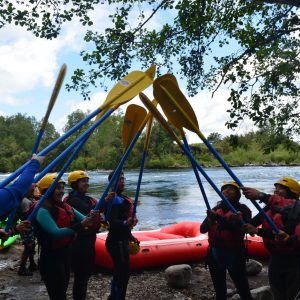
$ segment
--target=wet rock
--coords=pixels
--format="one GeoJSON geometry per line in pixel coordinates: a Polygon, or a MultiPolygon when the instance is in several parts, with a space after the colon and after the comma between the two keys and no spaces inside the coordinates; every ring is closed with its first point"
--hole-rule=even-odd
{"type": "Polygon", "coordinates": [[[264,286],[262,287],[261,287],[251,290],[251,293],[254,300],[273,300],[273,296],[271,291],[270,286],[264,286]]]}
{"type": "Polygon", "coordinates": [[[246,264],[246,271],[248,276],[254,276],[258,274],[262,271],[263,265],[259,262],[255,260],[251,259],[249,259],[249,260],[246,264]]]}
{"type": "Polygon", "coordinates": [[[182,264],[180,265],[175,265],[168,267],[165,271],[165,276],[169,285],[175,287],[179,288],[183,288],[187,287],[190,282],[192,274],[192,270],[190,266],[186,264],[182,264]]]}

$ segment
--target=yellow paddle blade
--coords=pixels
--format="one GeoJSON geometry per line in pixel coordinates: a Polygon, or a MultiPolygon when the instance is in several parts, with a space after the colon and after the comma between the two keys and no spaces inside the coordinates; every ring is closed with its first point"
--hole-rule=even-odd
{"type": "Polygon", "coordinates": [[[67,68],[66,64],[63,64],[60,70],[51,96],[49,102],[46,113],[43,119],[43,121],[41,125],[41,129],[44,130],[48,121],[49,116],[52,110],[57,98],[63,82],[66,72],[67,68]]]}
{"type": "Polygon", "coordinates": [[[182,127],[184,127],[198,134],[200,133],[198,122],[195,114],[191,106],[185,96],[180,90],[175,76],[171,74],[166,74],[156,79],[153,84],[154,89],[153,93],[155,98],[159,103],[168,119],[175,127],[179,129],[182,127]]]}
{"type": "MultiPolygon", "coordinates": [[[[138,95],[138,93],[142,91],[152,84],[155,76],[156,69],[155,65],[153,65],[144,72],[140,71],[134,71],[130,73],[117,83],[108,94],[106,99],[100,108],[103,109],[116,105],[121,105],[127,102],[133,98],[138,95]]],[[[99,119],[97,115],[96,120],[99,119]]]]}
{"type": "Polygon", "coordinates": [[[145,94],[141,93],[140,92],[139,96],[144,105],[146,106],[149,111],[160,123],[167,131],[170,135],[176,142],[180,147],[182,144],[181,142],[175,134],[167,122],[154,105],[145,94]]]}
{"type": "Polygon", "coordinates": [[[146,110],[142,107],[134,104],[132,104],[128,106],[124,117],[124,121],[122,131],[122,142],[125,150],[127,149],[133,139],[136,135],[139,130],[145,119],[147,114],[146,110]]]}

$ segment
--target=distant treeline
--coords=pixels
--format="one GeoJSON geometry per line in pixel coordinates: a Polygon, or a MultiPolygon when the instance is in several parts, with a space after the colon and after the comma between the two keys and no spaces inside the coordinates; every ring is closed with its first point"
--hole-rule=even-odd
{"type": "MultiPolygon", "coordinates": [[[[207,137],[229,165],[246,165],[253,164],[257,165],[268,164],[300,164],[299,145],[284,135],[276,135],[269,129],[264,129],[257,132],[251,132],[244,135],[233,135],[223,138],[219,133],[212,133],[207,137]]],[[[123,114],[118,112],[107,119],[93,132],[85,146],[70,166],[70,170],[79,169],[89,170],[102,169],[114,169],[124,153],[122,138],[123,114]]],[[[12,172],[22,165],[29,157],[39,129],[40,124],[34,117],[19,114],[9,117],[0,116],[0,130],[1,134],[0,155],[0,172],[12,172]]],[[[174,168],[189,167],[190,163],[177,145],[172,141],[167,133],[162,129],[158,123],[154,123],[145,168],[174,168]]],[[[198,162],[204,166],[218,166],[219,164],[206,147],[199,140],[199,144],[190,145],[198,162]]],[[[126,163],[126,168],[139,168],[142,154],[144,147],[145,133],[143,133],[134,148],[126,163]]],[[[88,123],[49,153],[44,164],[49,163],[92,124],[88,123]]],[[[53,124],[48,124],[45,131],[39,150],[43,149],[60,136],[53,124]]],[[[81,120],[85,118],[86,114],[79,110],[69,114],[64,130],[66,132],[81,120]]],[[[59,170],[64,161],[53,170],[59,170]]]]}

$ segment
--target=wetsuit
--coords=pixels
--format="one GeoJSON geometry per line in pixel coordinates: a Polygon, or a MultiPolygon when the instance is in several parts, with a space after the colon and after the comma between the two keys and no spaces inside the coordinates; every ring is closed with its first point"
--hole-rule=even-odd
{"type": "MultiPolygon", "coordinates": [[[[248,282],[246,271],[246,252],[244,244],[244,235],[240,223],[230,221],[230,216],[232,214],[224,203],[222,203],[213,208],[217,215],[211,223],[207,217],[201,225],[200,230],[202,234],[208,232],[209,242],[209,247],[207,261],[216,294],[216,300],[223,300],[227,298],[226,271],[227,270],[237,289],[237,291],[242,300],[252,299],[248,282]]],[[[251,211],[246,205],[238,203],[232,203],[236,210],[241,212],[244,220],[250,220],[251,216],[251,211]]]]}
{"type": "MultiPolygon", "coordinates": [[[[86,295],[88,282],[93,270],[95,261],[95,242],[96,238],[97,228],[95,230],[91,230],[78,234],[77,238],[72,245],[72,268],[74,275],[73,296],[74,300],[82,300],[86,299],[86,295]]],[[[81,195],[77,192],[71,192],[68,196],[64,201],[69,204],[83,215],[87,215],[95,207],[97,200],[91,197],[85,195],[81,195]]]]}
{"type": "Polygon", "coordinates": [[[289,234],[289,240],[286,242],[280,242],[275,240],[275,236],[272,229],[262,216],[258,215],[253,218],[250,223],[255,226],[263,225],[258,230],[258,235],[263,237],[264,243],[270,254],[269,266],[268,271],[269,281],[272,291],[275,300],[279,300],[283,299],[288,300],[293,300],[300,290],[300,221],[300,202],[293,199],[286,199],[276,195],[271,195],[265,194],[259,199],[268,205],[264,209],[268,215],[278,228],[289,234]]]}
{"type": "Polygon", "coordinates": [[[32,183],[34,179],[34,176],[38,170],[40,166],[39,160],[32,159],[26,167],[22,173],[14,183],[0,190],[0,217],[8,213],[15,208],[18,207],[22,199],[27,192],[32,183]]]}
{"type": "MultiPolygon", "coordinates": [[[[84,217],[83,215],[68,206],[68,210],[62,207],[52,206],[50,209],[40,208],[37,214],[36,221],[36,230],[41,249],[40,256],[40,271],[42,279],[46,286],[50,300],[65,300],[69,281],[71,261],[71,243],[73,242],[75,233],[84,230],[80,222],[84,217]],[[63,223],[66,225],[62,227],[58,226],[60,215],[64,215],[63,223]],[[65,214],[60,208],[66,210],[65,214]]],[[[68,204],[64,204],[65,207],[68,204]]]]}
{"type": "Polygon", "coordinates": [[[114,266],[113,277],[111,284],[111,293],[109,297],[110,300],[121,300],[125,299],[127,287],[130,275],[129,241],[134,239],[131,233],[131,228],[128,226],[127,219],[132,216],[133,201],[129,198],[123,195],[118,195],[109,203],[108,208],[109,216],[107,216],[110,225],[108,235],[106,241],[106,248],[112,258],[114,266]]]}

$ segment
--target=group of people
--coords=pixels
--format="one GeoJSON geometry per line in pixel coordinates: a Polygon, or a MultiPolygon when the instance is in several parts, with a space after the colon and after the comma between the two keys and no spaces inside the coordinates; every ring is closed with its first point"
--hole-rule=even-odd
{"type": "MultiPolygon", "coordinates": [[[[94,210],[97,200],[87,195],[89,184],[89,176],[85,171],[77,170],[69,174],[68,183],[72,191],[65,197],[65,182],[59,178],[55,187],[39,209],[32,224],[24,216],[25,220],[15,226],[10,232],[0,231],[0,238],[5,239],[11,234],[20,233],[25,247],[21,257],[19,275],[30,275],[37,267],[34,261],[34,241],[27,236],[32,237],[32,231],[37,239],[40,248],[38,268],[51,300],[65,300],[71,271],[74,271],[73,300],[86,300],[88,281],[93,271],[95,256],[95,246],[96,234],[102,224],[109,224],[106,247],[112,258],[115,268],[111,284],[111,291],[109,299],[125,299],[126,291],[129,278],[129,245],[131,241],[137,242],[130,232],[137,220],[133,217],[133,200],[123,194],[125,187],[125,178],[123,173],[120,174],[115,190],[107,194],[105,198],[105,203],[100,210],[94,210]],[[29,268],[25,267],[29,257],[29,268]]],[[[37,187],[42,197],[57,177],[57,174],[46,174],[36,185],[32,183],[34,179],[34,175],[40,167],[41,157],[34,156],[31,161],[20,176],[12,185],[0,190],[0,218],[5,218],[18,206],[25,212],[30,213],[37,202],[32,200],[37,187]]],[[[111,172],[109,179],[113,176],[111,172]]]]}
{"type": "MultiPolygon", "coordinates": [[[[115,190],[106,195],[103,207],[99,210],[95,210],[97,200],[87,195],[89,184],[89,176],[85,171],[77,170],[69,174],[68,183],[72,191],[65,197],[65,182],[60,179],[37,213],[33,224],[25,220],[15,226],[14,230],[22,233],[24,247],[19,274],[27,275],[26,262],[29,257],[29,271],[33,271],[37,266],[34,261],[34,238],[32,238],[32,225],[40,247],[39,268],[42,279],[46,286],[50,299],[57,300],[65,300],[71,269],[74,273],[73,296],[75,300],[86,299],[88,281],[92,273],[95,259],[95,246],[96,234],[102,224],[109,224],[106,248],[114,262],[114,269],[109,300],[125,299],[127,286],[130,274],[130,242],[139,243],[130,232],[137,222],[133,212],[133,200],[123,194],[125,187],[125,178],[123,173],[120,174],[115,190]]],[[[268,275],[271,289],[275,300],[294,300],[300,293],[300,205],[298,200],[300,195],[300,184],[292,178],[285,177],[274,184],[275,190],[273,195],[263,193],[253,188],[246,187],[240,188],[236,182],[225,183],[220,189],[238,213],[232,213],[223,200],[207,212],[207,216],[200,228],[201,233],[208,233],[209,247],[207,262],[215,290],[217,300],[227,298],[226,275],[227,270],[235,285],[238,293],[243,300],[252,299],[246,272],[247,253],[244,241],[245,234],[261,236],[270,254],[270,258],[268,275]],[[253,217],[247,205],[240,203],[242,192],[247,199],[254,201],[259,200],[265,204],[264,210],[279,230],[275,232],[260,212],[253,217]]],[[[27,167],[13,184],[0,190],[0,218],[6,217],[25,197],[33,199],[36,186],[32,185],[34,174],[38,171],[42,158],[34,156],[27,167]]],[[[40,194],[44,195],[56,178],[57,174],[47,174],[37,184],[40,194]]],[[[23,208],[23,212],[27,212],[30,203],[23,200],[23,208]]],[[[10,234],[1,229],[0,238],[6,238],[10,234]]],[[[30,206],[34,206],[36,202],[32,201],[30,206]]],[[[112,177],[112,172],[108,179],[112,177]]]]}
{"type": "Polygon", "coordinates": [[[201,225],[200,231],[204,233],[208,232],[209,246],[207,261],[216,294],[216,299],[226,299],[227,295],[226,280],[226,272],[227,270],[236,287],[238,293],[243,300],[252,299],[246,272],[246,261],[247,255],[244,240],[245,234],[262,236],[264,244],[270,255],[268,274],[270,286],[275,300],[295,300],[300,298],[300,205],[299,201],[300,191],[300,184],[295,180],[286,176],[274,184],[275,188],[274,194],[270,195],[249,187],[240,188],[236,182],[225,183],[221,188],[222,192],[236,210],[237,214],[232,213],[223,201],[219,203],[212,209],[207,211],[207,217],[201,225]],[[240,204],[241,191],[247,199],[255,201],[259,200],[265,204],[264,210],[270,219],[279,230],[275,232],[263,215],[259,213],[252,218],[250,209],[244,204],[240,204]]]}

